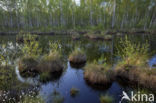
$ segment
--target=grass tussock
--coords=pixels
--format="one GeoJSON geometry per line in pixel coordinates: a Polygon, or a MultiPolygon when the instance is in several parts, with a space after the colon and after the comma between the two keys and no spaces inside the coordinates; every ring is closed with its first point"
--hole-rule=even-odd
{"type": "Polygon", "coordinates": [[[37,72],[37,68],[38,62],[32,57],[22,57],[24,58],[20,59],[19,64],[19,70],[20,74],[24,77],[33,76],[35,76],[37,72]]]}
{"type": "Polygon", "coordinates": [[[46,82],[50,80],[54,80],[58,79],[61,75],[63,71],[64,66],[63,65],[60,54],[58,53],[60,52],[55,51],[53,52],[49,52],[51,53],[43,58],[38,66],[38,70],[40,74],[40,81],[42,82],[46,82]]]}
{"type": "Polygon", "coordinates": [[[114,75],[113,71],[112,71],[110,66],[106,63],[106,58],[103,57],[105,56],[101,56],[98,60],[94,60],[94,62],[92,63],[87,64],[84,69],[84,77],[89,83],[97,85],[105,85],[106,87],[110,85],[113,81],[114,79],[114,75]]]}
{"type": "Polygon", "coordinates": [[[108,85],[112,83],[113,79],[112,80],[113,75],[111,74],[113,74],[111,70],[107,67],[102,66],[104,65],[98,64],[88,64],[85,68],[84,75],[84,77],[89,83],[93,84],[108,85]]]}
{"type": "Polygon", "coordinates": [[[86,63],[87,59],[87,58],[84,52],[81,50],[77,48],[75,48],[75,50],[70,54],[69,59],[70,63],[73,64],[77,64],[77,65],[86,63]]]}
{"type": "Polygon", "coordinates": [[[40,63],[38,67],[38,68],[41,73],[43,72],[47,72],[52,73],[61,72],[63,69],[63,65],[60,54],[58,53],[60,52],[51,52],[49,55],[45,56],[41,62],[40,63]]]}
{"type": "Polygon", "coordinates": [[[121,45],[120,45],[122,48],[122,55],[119,55],[122,57],[122,61],[120,61],[116,67],[115,73],[117,78],[119,78],[123,80],[126,80],[124,81],[129,83],[128,84],[140,85],[144,87],[152,90],[156,90],[156,70],[154,69],[149,69],[151,68],[147,66],[148,54],[147,56],[148,52],[149,45],[147,43],[143,44],[137,43],[133,43],[129,40],[128,39],[126,35],[124,42],[122,39],[121,41],[121,45]]]}
{"type": "Polygon", "coordinates": [[[101,95],[100,98],[100,103],[112,103],[113,102],[113,98],[111,96],[107,95],[101,95]]]}
{"type": "Polygon", "coordinates": [[[121,66],[123,67],[116,69],[118,70],[115,70],[116,77],[121,80],[125,82],[134,86],[138,86],[139,85],[143,87],[151,90],[156,91],[156,71],[155,69],[151,69],[147,67],[143,67],[129,66],[121,66]]]}
{"type": "Polygon", "coordinates": [[[71,96],[74,97],[79,93],[79,90],[76,88],[71,88],[70,93],[71,96]]]}

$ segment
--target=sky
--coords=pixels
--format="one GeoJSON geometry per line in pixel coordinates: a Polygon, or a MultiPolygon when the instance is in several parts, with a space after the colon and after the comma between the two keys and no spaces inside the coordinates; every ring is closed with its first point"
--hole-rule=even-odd
{"type": "Polygon", "coordinates": [[[74,0],[78,6],[79,4],[80,6],[80,0],[74,0]]]}

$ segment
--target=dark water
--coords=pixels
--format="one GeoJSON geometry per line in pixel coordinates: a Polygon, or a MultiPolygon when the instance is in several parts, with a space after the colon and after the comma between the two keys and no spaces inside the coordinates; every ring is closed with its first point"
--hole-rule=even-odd
{"type": "MultiPolygon", "coordinates": [[[[56,89],[64,98],[64,103],[100,103],[99,98],[101,94],[107,94],[113,97],[114,99],[114,103],[118,103],[121,99],[122,91],[127,91],[136,90],[128,86],[124,86],[117,82],[113,82],[113,83],[109,88],[102,90],[100,90],[96,88],[94,88],[87,84],[83,77],[83,68],[78,69],[74,68],[72,68],[67,60],[69,55],[74,48],[78,47],[82,48],[85,52],[87,56],[88,61],[94,61],[92,60],[97,59],[102,55],[103,55],[107,58],[107,62],[110,64],[115,65],[116,61],[118,60],[116,54],[115,46],[118,45],[119,37],[114,37],[114,41],[94,41],[82,38],[81,40],[77,41],[72,40],[71,37],[65,36],[40,36],[39,43],[40,41],[40,46],[42,47],[45,52],[45,54],[48,49],[48,42],[50,41],[54,42],[59,41],[63,51],[63,56],[66,61],[65,62],[66,66],[66,70],[65,71],[59,79],[55,81],[50,81],[46,83],[41,83],[36,79],[39,77],[33,78],[25,78],[21,77],[16,66],[16,70],[16,73],[19,80],[20,81],[24,83],[26,82],[35,85],[40,85],[39,94],[39,95],[43,97],[46,102],[47,103],[52,103],[52,94],[56,89]],[[79,94],[75,97],[74,98],[70,96],[70,89],[73,87],[79,89],[79,94]]],[[[13,51],[13,54],[9,54],[11,55],[10,60],[10,64],[17,66],[17,62],[16,62],[19,58],[20,53],[18,53],[18,48],[23,44],[17,44],[16,41],[16,37],[14,36],[0,36],[0,46],[6,44],[10,51],[13,51]]],[[[155,62],[156,64],[156,56],[153,56],[156,54],[155,49],[156,51],[156,46],[152,45],[155,43],[156,38],[155,36],[147,35],[139,35],[135,36],[134,35],[130,36],[131,40],[135,42],[137,41],[144,42],[148,40],[150,44],[150,49],[149,53],[151,54],[151,58],[149,61],[149,65],[152,67],[155,62]]]]}

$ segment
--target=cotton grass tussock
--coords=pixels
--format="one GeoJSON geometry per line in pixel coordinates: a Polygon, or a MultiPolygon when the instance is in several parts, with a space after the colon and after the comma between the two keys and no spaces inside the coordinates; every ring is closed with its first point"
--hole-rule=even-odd
{"type": "Polygon", "coordinates": [[[75,48],[74,51],[73,50],[69,57],[69,60],[71,64],[76,65],[81,65],[86,63],[87,59],[86,55],[85,55],[84,51],[83,51],[79,48],[75,48]]]}

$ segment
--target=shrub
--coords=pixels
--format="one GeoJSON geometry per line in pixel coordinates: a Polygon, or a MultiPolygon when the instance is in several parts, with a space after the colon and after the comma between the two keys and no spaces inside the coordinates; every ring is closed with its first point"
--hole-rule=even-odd
{"type": "Polygon", "coordinates": [[[125,39],[121,39],[120,42],[119,47],[117,47],[118,55],[119,56],[123,59],[122,60],[119,64],[124,64],[136,66],[143,66],[145,65],[148,58],[148,54],[149,44],[147,43],[142,44],[140,43],[134,43],[129,40],[127,36],[125,36],[125,39]]]}
{"type": "Polygon", "coordinates": [[[29,34],[25,39],[24,37],[24,44],[22,48],[22,52],[24,56],[29,56],[35,58],[39,57],[41,55],[42,51],[43,50],[39,47],[39,43],[40,42],[36,41],[35,37],[36,39],[36,36],[32,35],[29,34]]]}
{"type": "Polygon", "coordinates": [[[111,96],[105,95],[101,95],[100,98],[100,103],[112,103],[113,102],[113,98],[111,96]]]}

